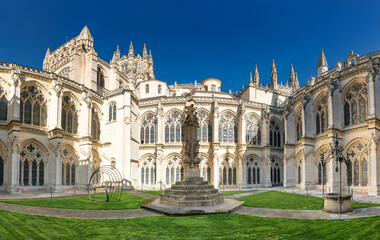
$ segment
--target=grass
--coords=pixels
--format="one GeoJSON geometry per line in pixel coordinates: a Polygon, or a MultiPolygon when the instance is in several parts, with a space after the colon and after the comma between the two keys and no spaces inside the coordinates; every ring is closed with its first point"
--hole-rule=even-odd
{"type": "MultiPolygon", "coordinates": [[[[323,199],[316,197],[301,195],[288,193],[275,191],[266,192],[249,196],[238,198],[235,200],[244,201],[244,206],[251,207],[261,208],[282,209],[305,210],[322,210],[323,206],[323,199]]],[[[352,204],[353,208],[360,208],[373,207],[380,206],[380,204],[353,202],[352,204]]]]}
{"type": "MultiPolygon", "coordinates": [[[[87,195],[78,196],[74,197],[67,197],[48,199],[19,200],[11,200],[3,201],[1,202],[16,204],[31,206],[47,207],[54,208],[74,209],[91,210],[114,210],[131,209],[135,209],[139,208],[142,203],[146,201],[146,199],[129,193],[122,193],[120,201],[111,200],[110,202],[90,201],[87,195]]],[[[97,194],[92,196],[95,199],[106,199],[105,194],[97,194]]]]}
{"type": "Polygon", "coordinates": [[[156,196],[160,196],[160,194],[164,192],[161,191],[139,191],[139,192],[147,194],[155,195],[156,196]]]}
{"type": "MultiPolygon", "coordinates": [[[[250,192],[255,192],[253,191],[226,191],[222,192],[224,196],[228,196],[238,194],[250,192]]],[[[153,195],[160,196],[161,193],[164,193],[161,191],[140,191],[140,192],[153,195]]]]}
{"type": "Polygon", "coordinates": [[[235,214],[222,214],[198,216],[176,217],[149,217],[130,219],[97,220],[87,219],[70,219],[39,216],[0,211],[0,233],[1,239],[380,239],[380,216],[345,220],[309,220],[265,218],[235,214]]]}

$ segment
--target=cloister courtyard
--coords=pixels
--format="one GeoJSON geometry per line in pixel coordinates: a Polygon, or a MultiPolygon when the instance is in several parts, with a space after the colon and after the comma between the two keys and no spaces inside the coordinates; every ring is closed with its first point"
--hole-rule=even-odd
{"type": "MultiPolygon", "coordinates": [[[[221,214],[179,216],[169,216],[142,208],[143,204],[159,196],[162,192],[136,190],[124,191],[120,200],[113,200],[109,202],[91,201],[85,192],[80,191],[62,194],[38,193],[30,193],[19,196],[0,194],[0,233],[3,239],[255,239],[259,238],[280,239],[380,239],[380,197],[357,194],[353,196],[353,211],[345,214],[330,214],[322,211],[323,205],[322,193],[317,191],[305,191],[279,187],[269,189],[259,188],[255,190],[227,191],[222,192],[225,198],[232,198],[244,202],[243,206],[230,213],[221,214]]],[[[97,199],[105,199],[105,193],[99,193],[93,196],[97,199]]]]}

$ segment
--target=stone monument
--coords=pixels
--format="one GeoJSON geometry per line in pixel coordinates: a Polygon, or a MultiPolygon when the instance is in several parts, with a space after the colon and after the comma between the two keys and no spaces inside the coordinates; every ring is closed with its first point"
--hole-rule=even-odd
{"type": "Polygon", "coordinates": [[[175,183],[161,195],[159,199],[146,203],[142,207],[155,210],[166,214],[173,215],[206,214],[204,213],[225,213],[233,211],[242,205],[241,202],[231,199],[224,199],[223,194],[221,193],[201,177],[200,176],[200,169],[199,165],[201,160],[198,156],[199,150],[199,142],[197,138],[198,119],[196,114],[193,99],[186,102],[185,111],[186,116],[184,123],[185,134],[184,139],[184,180],[175,183]]]}

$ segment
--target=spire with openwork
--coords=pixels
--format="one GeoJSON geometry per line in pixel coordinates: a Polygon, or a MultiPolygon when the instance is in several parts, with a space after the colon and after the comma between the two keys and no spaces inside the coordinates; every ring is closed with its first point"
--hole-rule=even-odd
{"type": "Polygon", "coordinates": [[[271,73],[271,84],[272,88],[277,88],[277,70],[276,68],[274,58],[272,62],[271,73]]]}
{"type": "Polygon", "coordinates": [[[128,53],[128,56],[134,56],[134,50],[133,45],[131,40],[130,45],[128,53]]]}
{"type": "Polygon", "coordinates": [[[318,77],[322,75],[324,75],[322,74],[328,71],[328,66],[326,58],[324,52],[322,47],[319,60],[317,68],[318,70],[318,77]]]}

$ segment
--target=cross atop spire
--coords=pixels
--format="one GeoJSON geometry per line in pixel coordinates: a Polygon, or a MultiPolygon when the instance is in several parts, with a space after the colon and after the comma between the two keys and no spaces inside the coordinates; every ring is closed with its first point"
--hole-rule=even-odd
{"type": "Polygon", "coordinates": [[[133,45],[131,40],[130,45],[128,53],[128,56],[133,56],[134,54],[134,50],[133,45]]]}

